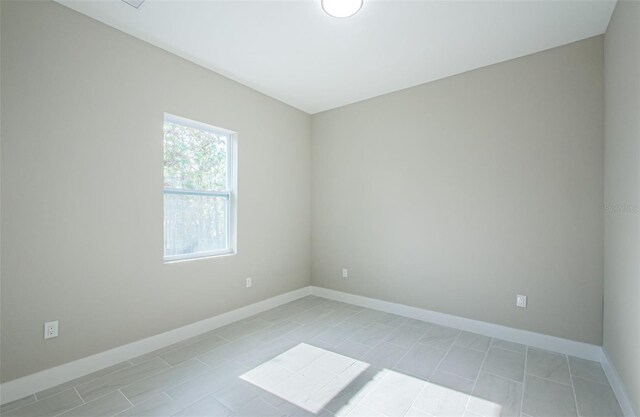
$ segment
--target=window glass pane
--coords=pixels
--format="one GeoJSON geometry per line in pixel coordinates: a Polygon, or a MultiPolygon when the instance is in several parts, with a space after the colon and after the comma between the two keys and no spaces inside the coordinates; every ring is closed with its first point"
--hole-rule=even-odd
{"type": "Polygon", "coordinates": [[[228,134],[218,133],[209,129],[199,129],[195,127],[181,125],[165,119],[164,128],[164,187],[186,189],[223,191],[227,190],[227,152],[228,134]]]}
{"type": "Polygon", "coordinates": [[[175,194],[164,193],[164,226],[165,239],[164,256],[171,256],[202,252],[221,251],[228,248],[227,233],[228,201],[227,197],[175,194]]]}

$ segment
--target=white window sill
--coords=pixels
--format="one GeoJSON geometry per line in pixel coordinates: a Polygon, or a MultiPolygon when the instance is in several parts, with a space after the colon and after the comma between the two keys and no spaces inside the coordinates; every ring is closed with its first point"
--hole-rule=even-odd
{"type": "Polygon", "coordinates": [[[215,252],[206,252],[191,254],[179,255],[167,257],[164,258],[164,263],[167,264],[179,263],[198,260],[215,258],[232,256],[236,254],[235,250],[230,249],[225,251],[215,252]]]}

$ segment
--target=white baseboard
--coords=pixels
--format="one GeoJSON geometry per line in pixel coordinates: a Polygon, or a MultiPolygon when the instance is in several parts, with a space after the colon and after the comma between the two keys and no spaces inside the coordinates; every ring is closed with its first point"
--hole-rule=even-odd
{"type": "Polygon", "coordinates": [[[624,416],[629,417],[640,417],[640,410],[635,410],[625,387],[618,373],[609,358],[605,349],[602,349],[601,362],[602,366],[612,388],[623,412],[624,416]]]}
{"type": "Polygon", "coordinates": [[[439,324],[510,341],[601,362],[607,376],[626,417],[640,417],[634,410],[623,384],[611,362],[600,346],[565,339],[480,321],[460,317],[396,303],[356,295],[319,287],[309,286],[280,295],[154,336],[20,378],[0,384],[0,404],[4,404],[72,380],[113,365],[215,329],[311,294],[326,298],[439,324]]]}
{"type": "Polygon", "coordinates": [[[72,380],[102,369],[204,333],[264,311],[303,297],[311,294],[310,286],[283,294],[206,319],[163,333],[134,342],[100,353],[0,384],[0,404],[4,404],[72,380]]]}
{"type": "Polygon", "coordinates": [[[495,324],[461,317],[429,310],[357,295],[319,287],[311,286],[311,293],[315,295],[360,306],[379,310],[421,320],[501,339],[574,356],[585,359],[596,361],[601,361],[601,346],[575,341],[495,324]]]}
{"type": "Polygon", "coordinates": [[[599,346],[504,326],[470,319],[410,306],[319,287],[311,286],[311,294],[334,300],[426,321],[488,336],[498,338],[539,348],[599,362],[602,366],[624,414],[627,417],[640,417],[640,413],[636,411],[618,374],[603,348],[599,346]]]}

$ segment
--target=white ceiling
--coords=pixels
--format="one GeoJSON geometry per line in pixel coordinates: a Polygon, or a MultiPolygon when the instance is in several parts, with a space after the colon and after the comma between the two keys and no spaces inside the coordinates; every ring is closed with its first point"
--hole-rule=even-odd
{"type": "Polygon", "coordinates": [[[217,72],[311,114],[499,62],[540,51],[604,33],[616,1],[583,0],[531,1],[520,0],[498,1],[425,1],[365,0],[361,11],[351,18],[335,19],[325,14],[320,7],[320,0],[258,1],[232,0],[146,0],[138,10],[119,0],[56,0],[68,7],[217,72]]]}

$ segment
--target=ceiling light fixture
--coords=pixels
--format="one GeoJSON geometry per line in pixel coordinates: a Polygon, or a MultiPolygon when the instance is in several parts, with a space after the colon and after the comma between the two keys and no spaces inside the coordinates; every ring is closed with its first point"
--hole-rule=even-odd
{"type": "Polygon", "coordinates": [[[342,18],[349,17],[357,13],[361,8],[363,4],[363,0],[321,0],[321,5],[324,11],[331,16],[338,18],[342,18]]]}

